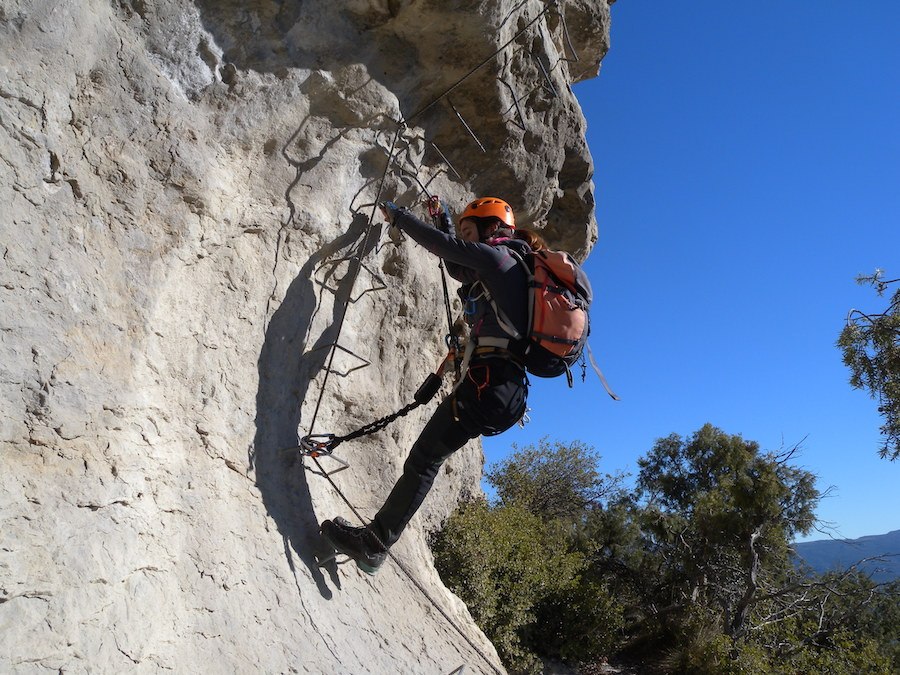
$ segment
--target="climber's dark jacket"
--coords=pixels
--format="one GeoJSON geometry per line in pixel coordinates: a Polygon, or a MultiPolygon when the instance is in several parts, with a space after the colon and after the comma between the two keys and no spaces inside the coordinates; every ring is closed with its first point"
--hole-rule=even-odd
{"type": "MultiPolygon", "coordinates": [[[[471,284],[481,281],[505,315],[520,334],[525,335],[527,326],[527,278],[523,267],[510,253],[510,249],[523,256],[530,250],[524,241],[513,239],[503,239],[494,244],[469,242],[443,232],[423,222],[404,209],[399,209],[392,223],[429,251],[446,261],[449,274],[464,284],[463,295],[464,300],[471,284]]],[[[469,316],[474,337],[486,337],[509,338],[508,334],[499,325],[495,313],[486,299],[481,298],[476,301],[478,309],[469,316]]],[[[471,294],[479,296],[477,285],[471,294]]]]}
{"type": "MultiPolygon", "coordinates": [[[[370,526],[380,542],[389,547],[396,541],[425,498],[444,461],[469,440],[481,435],[494,435],[504,431],[521,419],[526,410],[527,377],[523,366],[500,353],[476,353],[452,394],[440,403],[413,446],[403,468],[403,473],[370,526]]],[[[478,281],[483,284],[518,331],[524,334],[527,320],[527,293],[525,272],[508,250],[527,252],[527,243],[517,240],[506,240],[495,245],[467,242],[428,225],[401,208],[393,213],[393,224],[429,251],[445,260],[448,273],[464,284],[463,288],[477,296],[478,281]]],[[[477,309],[469,319],[475,338],[507,338],[489,302],[482,298],[477,301],[477,309]]]]}

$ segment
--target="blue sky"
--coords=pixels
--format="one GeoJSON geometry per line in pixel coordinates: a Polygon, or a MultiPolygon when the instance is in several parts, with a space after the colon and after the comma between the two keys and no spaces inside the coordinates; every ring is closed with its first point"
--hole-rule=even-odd
{"type": "Polygon", "coordinates": [[[587,441],[603,456],[603,470],[636,473],[636,462],[658,438],[674,432],[686,436],[707,422],[773,450],[804,442],[797,464],[819,475],[819,489],[836,488],[817,510],[820,518],[836,526],[835,536],[852,538],[900,529],[900,464],[878,459],[880,421],[874,400],[847,385],[848,373],[834,344],[849,309],[879,310],[887,304],[869,288],[856,285],[855,276],[883,267],[892,278],[900,276],[900,40],[900,1],[878,0],[849,4],[832,0],[742,3],[621,0],[612,6],[612,47],[597,78],[574,86],[588,121],[588,141],[594,158],[599,242],[585,265],[595,289],[591,345],[621,403],[609,400],[593,375],[570,391],[563,382],[532,379],[530,425],[484,441],[489,464],[505,455],[513,442],[523,446],[542,438],[587,441]]]}

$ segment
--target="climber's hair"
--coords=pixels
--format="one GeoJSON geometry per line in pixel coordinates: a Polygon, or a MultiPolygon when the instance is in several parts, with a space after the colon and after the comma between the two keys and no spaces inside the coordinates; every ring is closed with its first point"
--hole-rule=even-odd
{"type": "Polygon", "coordinates": [[[542,236],[533,230],[523,228],[515,230],[515,238],[524,241],[528,244],[532,251],[548,250],[548,246],[542,236]]]}

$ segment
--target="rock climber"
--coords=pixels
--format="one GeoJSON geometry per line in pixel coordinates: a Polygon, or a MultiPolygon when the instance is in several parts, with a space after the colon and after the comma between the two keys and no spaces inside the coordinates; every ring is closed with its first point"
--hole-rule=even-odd
{"type": "Polygon", "coordinates": [[[401,475],[380,510],[366,527],[356,527],[340,516],[322,523],[321,532],[337,551],[351,557],[362,570],[372,575],[383,564],[389,548],[394,544],[427,495],[443,462],[467,442],[481,435],[490,436],[502,433],[521,419],[526,411],[527,381],[523,358],[525,342],[510,340],[486,294],[493,298],[505,320],[511,322],[519,334],[525,335],[528,320],[526,274],[510,250],[523,256],[530,250],[546,248],[540,236],[530,230],[516,230],[513,210],[504,200],[484,196],[469,203],[459,218],[456,236],[451,232],[451,224],[445,210],[438,229],[426,224],[405,209],[388,202],[381,204],[383,217],[429,251],[445,261],[448,274],[464,284],[459,292],[465,303],[465,316],[470,328],[469,360],[455,389],[439,405],[411,449],[401,475]]]}

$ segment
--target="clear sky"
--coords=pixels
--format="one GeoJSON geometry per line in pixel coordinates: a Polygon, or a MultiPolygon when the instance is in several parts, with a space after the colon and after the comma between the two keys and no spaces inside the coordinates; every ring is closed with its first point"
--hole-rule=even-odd
{"type": "Polygon", "coordinates": [[[882,268],[893,278],[900,275],[900,2],[895,0],[756,2],[621,0],[612,6],[612,47],[597,78],[574,86],[588,121],[588,140],[594,157],[599,241],[585,265],[595,290],[591,345],[620,402],[609,400],[593,373],[569,391],[563,381],[531,380],[531,423],[484,442],[489,464],[503,456],[514,442],[523,446],[542,438],[587,441],[602,455],[602,470],[636,473],[638,460],[658,438],[674,433],[687,436],[707,422],[773,450],[803,442],[797,464],[819,475],[819,490],[834,486],[834,495],[822,501],[817,515],[837,527],[835,536],[853,538],[900,529],[900,463],[878,459],[880,417],[868,394],[851,388],[835,342],[851,307],[879,312],[887,303],[870,288],[856,285],[855,276],[882,268]]]}

